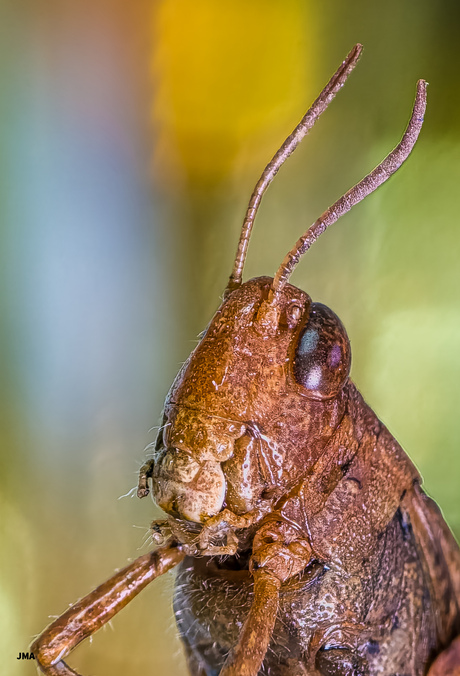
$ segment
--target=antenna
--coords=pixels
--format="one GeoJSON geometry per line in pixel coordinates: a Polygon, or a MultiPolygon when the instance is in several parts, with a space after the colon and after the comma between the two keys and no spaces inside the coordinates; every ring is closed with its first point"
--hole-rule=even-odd
{"type": "Polygon", "coordinates": [[[426,106],[426,93],[427,81],[419,80],[417,84],[417,91],[411,117],[406,130],[400,142],[395,148],[377,167],[347,192],[321,215],[298,241],[284,259],[274,278],[270,295],[270,302],[276,303],[280,293],[293,271],[302,256],[325,230],[353,207],[374,191],[400,168],[411,152],[417,140],[423,123],[426,106]]]}
{"type": "Polygon", "coordinates": [[[284,162],[294,151],[313,126],[319,117],[326,109],[341,88],[356,65],[363,48],[361,44],[356,44],[299,123],[285,141],[265,168],[251,196],[242,227],[236,255],[232,271],[226,291],[230,291],[241,285],[242,275],[250,238],[255,218],[263,195],[284,162]]]}

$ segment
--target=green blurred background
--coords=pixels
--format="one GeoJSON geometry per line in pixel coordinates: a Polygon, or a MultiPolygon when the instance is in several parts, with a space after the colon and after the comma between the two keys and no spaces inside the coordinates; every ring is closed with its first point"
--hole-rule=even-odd
{"type": "MultiPolygon", "coordinates": [[[[2,674],[35,674],[34,664],[15,659],[49,620],[129,560],[148,550],[148,523],[159,514],[149,500],[118,499],[134,486],[146,445],[153,441],[167,387],[217,305],[230,270],[246,202],[261,170],[355,42],[362,41],[366,50],[355,73],[306,141],[280,173],[260,209],[245,275],[272,274],[298,236],[333,200],[371,169],[398,142],[410,112],[418,77],[429,80],[429,108],[419,144],[400,173],[324,235],[300,264],[292,281],[335,310],[347,326],[354,350],[353,377],[363,394],[417,464],[455,532],[460,535],[459,383],[460,369],[460,235],[457,213],[460,174],[459,65],[460,4],[443,0],[338,1],[274,0],[166,0],[162,2],[107,0],[2,0],[0,4],[1,56],[0,130],[1,342],[1,574],[0,630],[2,674]]],[[[186,674],[171,612],[172,575],[153,584],[90,643],[82,645],[68,661],[85,675],[186,674]]]]}

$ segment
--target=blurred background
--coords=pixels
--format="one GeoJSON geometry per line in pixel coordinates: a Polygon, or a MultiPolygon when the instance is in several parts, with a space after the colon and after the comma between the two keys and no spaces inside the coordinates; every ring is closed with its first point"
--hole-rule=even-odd
{"type": "MultiPolygon", "coordinates": [[[[5,674],[35,674],[35,663],[15,659],[50,619],[133,558],[149,550],[148,525],[159,514],[150,501],[125,496],[135,484],[146,446],[154,440],[165,394],[177,370],[217,306],[229,273],[246,204],[261,170],[357,40],[366,46],[359,67],[303,145],[282,169],[260,207],[245,276],[273,274],[288,248],[325,208],[380,161],[398,141],[408,119],[418,77],[430,81],[428,113],[418,146],[398,175],[329,230],[301,262],[292,281],[335,310],[348,328],[354,355],[352,375],[362,393],[416,463],[455,533],[460,536],[460,415],[460,233],[457,210],[460,177],[459,50],[460,5],[452,0],[389,0],[385,3],[293,0],[194,0],[79,0],[2,0],[0,4],[0,190],[1,508],[0,642],[5,674]]],[[[84,674],[186,674],[171,612],[172,575],[149,587],[104,630],[76,650],[69,662],[84,674]]]]}

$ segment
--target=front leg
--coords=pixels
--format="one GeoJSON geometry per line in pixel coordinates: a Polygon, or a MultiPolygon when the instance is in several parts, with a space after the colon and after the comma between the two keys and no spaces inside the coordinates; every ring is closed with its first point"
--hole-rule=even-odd
{"type": "Polygon", "coordinates": [[[309,542],[296,529],[281,518],[277,519],[275,514],[271,519],[265,522],[255,535],[253,545],[253,552],[250,562],[250,571],[262,569],[278,578],[281,582],[285,582],[292,577],[303,571],[311,559],[312,550],[309,542]]]}
{"type": "Polygon", "coordinates": [[[72,606],[44,630],[31,646],[39,667],[46,676],[79,676],[76,672],[66,665],[63,658],[83,640],[87,638],[104,625],[126,605],[155,578],[165,573],[179,563],[186,554],[173,542],[165,546],[138,558],[72,606]]]}
{"type": "Polygon", "coordinates": [[[231,650],[219,676],[257,676],[271,640],[279,605],[279,593],[282,583],[301,572],[308,564],[311,558],[311,548],[308,542],[299,535],[298,531],[281,519],[276,521],[272,519],[264,524],[255,535],[249,567],[254,577],[254,600],[241,632],[237,645],[231,650]]]}

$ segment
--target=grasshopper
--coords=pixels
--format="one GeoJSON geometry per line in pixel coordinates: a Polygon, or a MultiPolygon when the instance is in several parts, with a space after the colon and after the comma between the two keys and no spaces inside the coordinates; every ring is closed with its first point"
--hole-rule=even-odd
{"type": "Polygon", "coordinates": [[[426,82],[420,79],[410,121],[400,143],[378,166],[318,218],[285,257],[274,277],[259,277],[243,283],[242,275],[252,228],[262,196],[279,169],[336,95],[357,63],[362,47],[356,45],[265,169],[250,199],[224,300],[169,390],[153,457],[140,470],[138,497],[150,493],[168,517],[152,524],[152,536],[158,548],[134,561],[70,608],[44,631],[31,647],[42,671],[49,676],[76,674],[62,659],[81,641],[98,630],[154,578],[177,566],[174,608],[191,676],[303,676],[423,676],[460,675],[460,550],[434,502],[423,492],[419,473],[407,455],[366,403],[349,377],[351,352],[348,336],[338,316],[287,281],[301,257],[325,229],[395,173],[409,155],[420,133],[426,105],[426,82]]]}

